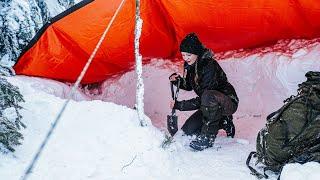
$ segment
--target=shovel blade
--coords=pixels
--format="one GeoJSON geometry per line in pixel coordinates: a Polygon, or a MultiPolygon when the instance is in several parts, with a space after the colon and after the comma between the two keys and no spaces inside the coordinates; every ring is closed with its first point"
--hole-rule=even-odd
{"type": "Polygon", "coordinates": [[[172,137],[173,135],[174,137],[174,135],[178,130],[178,117],[175,115],[167,115],[167,127],[168,131],[172,137]]]}

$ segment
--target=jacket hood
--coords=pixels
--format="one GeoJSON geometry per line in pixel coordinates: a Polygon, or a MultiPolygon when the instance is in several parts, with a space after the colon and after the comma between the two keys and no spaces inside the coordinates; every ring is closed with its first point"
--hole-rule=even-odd
{"type": "Polygon", "coordinates": [[[184,68],[188,70],[191,70],[192,67],[193,69],[196,65],[196,63],[198,67],[202,67],[207,64],[209,60],[214,59],[214,52],[213,54],[212,50],[205,48],[202,54],[203,55],[200,55],[194,64],[190,65],[185,62],[184,63],[184,68]]]}
{"type": "Polygon", "coordinates": [[[214,53],[211,51],[213,50],[207,49],[206,48],[201,56],[202,57],[198,60],[200,61],[206,59],[212,59],[214,57],[214,53]]]}

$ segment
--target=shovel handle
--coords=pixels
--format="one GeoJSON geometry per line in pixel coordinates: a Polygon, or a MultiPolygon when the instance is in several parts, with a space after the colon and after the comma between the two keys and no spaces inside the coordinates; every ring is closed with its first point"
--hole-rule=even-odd
{"type": "MultiPolygon", "coordinates": [[[[174,87],[172,86],[174,86],[173,82],[170,82],[171,91],[172,97],[173,100],[176,101],[177,101],[179,91],[180,83],[181,78],[178,78],[177,88],[175,92],[174,91],[174,87]]],[[[172,108],[172,113],[170,114],[175,115],[176,114],[176,110],[172,108]]]]}

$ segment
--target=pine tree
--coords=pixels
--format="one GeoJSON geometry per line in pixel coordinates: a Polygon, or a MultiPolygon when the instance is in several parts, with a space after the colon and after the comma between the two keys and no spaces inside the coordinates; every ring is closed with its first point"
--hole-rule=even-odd
{"type": "Polygon", "coordinates": [[[38,13],[31,12],[29,8],[27,3],[18,2],[13,0],[9,1],[9,0],[1,4],[0,17],[1,24],[0,25],[0,30],[1,34],[0,36],[1,42],[0,46],[2,46],[0,53],[1,60],[1,64],[8,66],[13,66],[16,60],[19,56],[22,50],[28,43],[35,34],[35,32],[43,25],[37,20],[40,17],[35,15],[38,13]]]}
{"type": "Polygon", "coordinates": [[[10,45],[10,37],[9,39],[10,33],[8,32],[9,30],[7,29],[8,23],[7,18],[8,12],[10,8],[9,3],[10,5],[11,1],[7,1],[9,0],[0,3],[0,9],[0,52],[1,62],[5,62],[5,63],[11,59],[11,48],[9,47],[10,45]]]}
{"type": "MultiPolygon", "coordinates": [[[[34,7],[38,9],[39,12],[40,10],[40,14],[38,15],[40,15],[42,20],[42,24],[44,24],[49,21],[49,20],[51,17],[47,4],[43,1],[45,0],[36,0],[37,6],[38,7],[34,7]]],[[[32,1],[34,0],[29,0],[32,1]]]]}
{"type": "Polygon", "coordinates": [[[14,65],[22,51],[43,25],[47,22],[54,16],[69,8],[75,4],[75,0],[58,0],[57,5],[60,12],[55,12],[50,14],[48,3],[50,2],[52,4],[51,0],[31,0],[26,1],[16,0],[2,0],[0,3],[0,64],[10,67],[14,65]]]}
{"type": "Polygon", "coordinates": [[[59,4],[67,9],[74,5],[75,4],[74,0],[58,0],[58,2],[59,4]]]}
{"type": "Polygon", "coordinates": [[[14,151],[14,146],[21,144],[21,140],[23,139],[23,135],[19,131],[22,127],[26,127],[21,121],[22,117],[19,111],[22,107],[18,104],[24,101],[23,97],[20,93],[18,88],[10,84],[6,79],[0,78],[0,151],[5,152],[14,151]]]}

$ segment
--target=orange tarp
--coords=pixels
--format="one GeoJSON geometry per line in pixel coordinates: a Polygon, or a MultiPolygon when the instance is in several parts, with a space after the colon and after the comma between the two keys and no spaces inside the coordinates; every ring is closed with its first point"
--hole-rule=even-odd
{"type": "MultiPolygon", "coordinates": [[[[141,17],[143,21],[143,27],[140,42],[140,51],[143,57],[151,57],[170,58],[178,56],[178,48],[180,40],[189,32],[196,32],[204,44],[216,52],[226,51],[234,49],[255,47],[274,42],[280,39],[305,38],[315,38],[320,36],[320,1],[308,0],[245,0],[239,1],[217,0],[141,0],[141,17]]],[[[52,23],[47,25],[32,41],[20,57],[14,68],[17,74],[43,77],[66,81],[74,82],[85,64],[115,12],[120,4],[121,0],[83,0],[84,4],[73,10],[69,10],[54,18],[52,23]]],[[[82,83],[89,83],[101,81],[116,73],[130,69],[134,66],[134,52],[133,48],[134,42],[135,0],[126,0],[84,78],[82,83]]]]}

